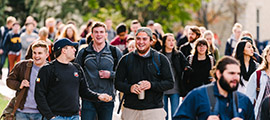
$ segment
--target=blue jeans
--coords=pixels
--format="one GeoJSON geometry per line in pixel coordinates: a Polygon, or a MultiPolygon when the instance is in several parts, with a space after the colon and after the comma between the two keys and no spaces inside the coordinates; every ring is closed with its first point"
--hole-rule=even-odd
{"type": "MultiPolygon", "coordinates": [[[[5,50],[2,55],[0,55],[1,60],[0,61],[0,73],[2,76],[2,69],[5,63],[6,58],[8,55],[8,54],[5,50]]],[[[9,68],[9,67],[8,66],[8,68],[9,68]]]]}
{"type": "Polygon", "coordinates": [[[107,102],[109,103],[103,102],[91,102],[87,100],[82,100],[82,105],[81,116],[81,120],[96,120],[98,117],[98,120],[112,120],[113,110],[114,106],[114,102],[107,102]]]}
{"type": "Polygon", "coordinates": [[[167,113],[166,120],[168,120],[168,100],[170,97],[171,109],[171,119],[176,110],[179,104],[180,98],[179,94],[167,94],[169,95],[164,94],[164,108],[167,113]]]}
{"type": "Polygon", "coordinates": [[[16,114],[16,120],[42,120],[42,115],[39,113],[25,113],[17,111],[16,114]]]}

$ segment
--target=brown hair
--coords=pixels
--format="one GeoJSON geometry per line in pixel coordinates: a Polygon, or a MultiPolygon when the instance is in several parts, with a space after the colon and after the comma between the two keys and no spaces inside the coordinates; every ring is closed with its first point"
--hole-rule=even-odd
{"type": "Polygon", "coordinates": [[[100,22],[95,22],[91,29],[92,33],[93,31],[93,29],[97,27],[103,27],[105,30],[106,32],[107,28],[107,27],[104,23],[100,22]]]}
{"type": "Polygon", "coordinates": [[[45,48],[47,53],[49,53],[49,48],[47,43],[43,41],[36,41],[32,46],[32,50],[35,48],[40,47],[45,48]]]}
{"type": "Polygon", "coordinates": [[[222,57],[212,69],[210,72],[211,76],[213,76],[217,81],[217,77],[216,74],[215,74],[217,70],[219,70],[221,74],[222,73],[226,70],[226,66],[229,64],[234,64],[239,66],[240,68],[240,64],[238,60],[230,56],[226,56],[222,57]]]}
{"type": "Polygon", "coordinates": [[[199,38],[197,41],[196,39],[195,46],[192,50],[191,52],[193,55],[197,55],[198,54],[197,47],[202,44],[202,45],[206,45],[207,47],[206,54],[205,52],[206,55],[210,54],[209,47],[209,45],[206,39],[204,38],[199,38]]]}

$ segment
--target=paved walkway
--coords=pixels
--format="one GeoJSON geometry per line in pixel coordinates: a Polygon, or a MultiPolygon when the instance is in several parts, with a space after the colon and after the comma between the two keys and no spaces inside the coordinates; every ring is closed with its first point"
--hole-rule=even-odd
{"type": "Polygon", "coordinates": [[[6,81],[8,70],[7,68],[3,68],[2,70],[3,72],[2,79],[0,81],[0,94],[4,95],[5,96],[10,99],[15,96],[15,91],[11,89],[6,86],[6,81]]]}

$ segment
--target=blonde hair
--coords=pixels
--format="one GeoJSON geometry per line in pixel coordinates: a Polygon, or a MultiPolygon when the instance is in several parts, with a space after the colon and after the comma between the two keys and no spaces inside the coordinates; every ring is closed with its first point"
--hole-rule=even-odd
{"type": "Polygon", "coordinates": [[[210,44],[208,43],[210,47],[210,50],[213,54],[216,48],[214,44],[215,42],[214,35],[212,31],[210,30],[206,30],[203,35],[203,38],[207,39],[205,38],[207,35],[211,35],[212,39],[212,44],[210,44]]]}
{"type": "Polygon", "coordinates": [[[55,26],[56,20],[55,22],[55,18],[51,17],[49,18],[47,18],[45,22],[46,24],[46,25],[51,22],[53,22],[55,26]]]}
{"type": "Polygon", "coordinates": [[[270,51],[270,45],[267,45],[263,51],[262,56],[262,62],[258,68],[258,70],[264,70],[268,69],[268,65],[270,61],[267,61],[266,56],[267,58],[267,55],[270,51]]]}
{"type": "Polygon", "coordinates": [[[246,31],[242,31],[240,38],[240,39],[245,36],[250,37],[252,39],[253,39],[253,35],[248,31],[244,30],[246,31]]]}
{"type": "Polygon", "coordinates": [[[72,29],[73,31],[73,38],[74,42],[78,42],[80,39],[78,35],[78,33],[76,28],[73,24],[69,24],[65,26],[58,39],[63,38],[67,38],[67,31],[68,29],[72,29]]]}
{"type": "Polygon", "coordinates": [[[12,16],[11,16],[7,17],[6,23],[7,22],[8,23],[12,23],[16,22],[16,18],[12,16]]]}
{"type": "Polygon", "coordinates": [[[232,29],[232,33],[235,33],[236,28],[237,29],[241,29],[242,31],[242,25],[239,23],[235,23],[232,29]]]}
{"type": "Polygon", "coordinates": [[[42,27],[41,29],[40,27],[39,34],[40,35],[45,37],[48,36],[49,31],[48,30],[46,27],[42,27]]]}
{"type": "Polygon", "coordinates": [[[61,33],[66,25],[65,24],[61,24],[58,28],[58,30],[57,30],[55,38],[57,39],[61,34],[61,33]]]}
{"type": "Polygon", "coordinates": [[[38,41],[34,42],[34,44],[32,46],[32,51],[34,48],[41,47],[46,49],[46,53],[49,53],[49,48],[47,43],[43,41],[38,41]]]}

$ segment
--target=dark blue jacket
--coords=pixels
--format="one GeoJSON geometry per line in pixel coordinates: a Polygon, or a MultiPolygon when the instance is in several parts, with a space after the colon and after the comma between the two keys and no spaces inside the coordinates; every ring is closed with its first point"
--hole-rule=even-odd
{"type": "Polygon", "coordinates": [[[201,87],[195,89],[190,92],[184,100],[182,104],[178,107],[176,112],[174,114],[173,120],[194,120],[196,119],[201,120],[205,120],[207,119],[209,115],[219,115],[220,119],[223,120],[230,120],[236,116],[241,118],[245,120],[253,120],[255,119],[253,106],[251,102],[248,97],[243,94],[239,92],[237,92],[238,100],[238,115],[234,115],[233,110],[233,105],[235,104],[232,93],[229,93],[227,98],[223,97],[225,96],[220,95],[217,87],[217,83],[215,81],[214,84],[214,95],[217,99],[216,103],[217,109],[215,106],[216,112],[210,112],[210,104],[209,99],[207,94],[207,90],[205,85],[201,87]]]}

